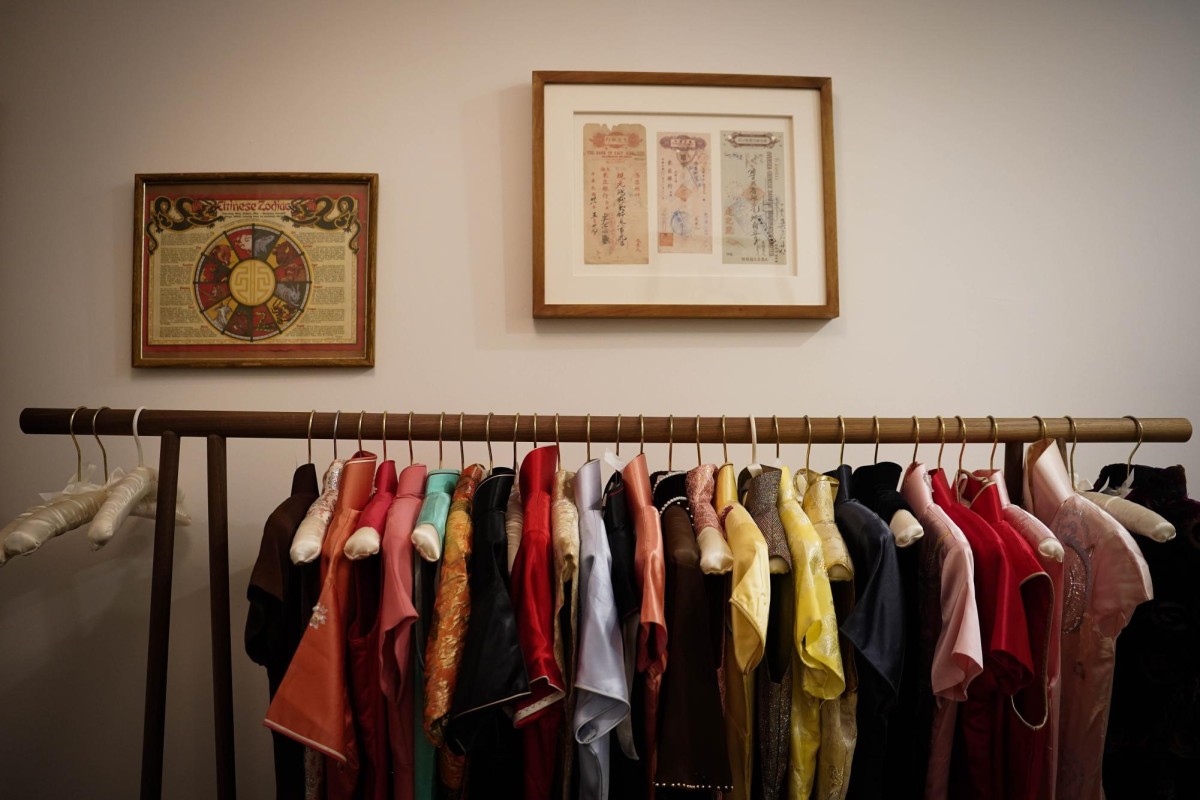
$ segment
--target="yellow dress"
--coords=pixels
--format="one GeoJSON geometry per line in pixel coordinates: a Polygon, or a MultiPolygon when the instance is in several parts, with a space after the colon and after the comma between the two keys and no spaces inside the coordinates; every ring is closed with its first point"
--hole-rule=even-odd
{"type": "Polygon", "coordinates": [[[731,465],[724,465],[717,476],[716,506],[725,517],[724,522],[728,541],[733,554],[731,605],[729,633],[726,637],[726,665],[727,685],[725,711],[727,741],[733,785],[730,800],[749,800],[751,787],[754,714],[754,671],[764,655],[770,598],[769,557],[765,539],[750,515],[737,500],[735,476],[731,465]]]}
{"type": "MultiPolygon", "coordinates": [[[[818,800],[842,800],[846,797],[857,736],[857,676],[855,671],[852,646],[840,635],[838,639],[846,689],[834,699],[822,703],[819,712],[819,748],[817,756],[816,790],[812,796],[818,800]]],[[[810,471],[800,471],[795,478],[795,487],[804,497],[802,509],[818,534],[836,614],[844,618],[854,608],[854,569],[843,539],[835,524],[834,499],[838,483],[835,479],[810,471]]]]}
{"type": "Polygon", "coordinates": [[[791,694],[791,717],[793,721],[790,743],[791,758],[788,791],[790,800],[806,800],[811,796],[817,771],[817,758],[821,737],[820,714],[822,701],[839,698],[846,687],[838,641],[838,626],[829,579],[826,571],[821,537],[798,501],[790,471],[784,466],[781,471],[778,510],[787,536],[795,580],[794,599],[795,604],[793,674],[800,682],[791,694]]]}

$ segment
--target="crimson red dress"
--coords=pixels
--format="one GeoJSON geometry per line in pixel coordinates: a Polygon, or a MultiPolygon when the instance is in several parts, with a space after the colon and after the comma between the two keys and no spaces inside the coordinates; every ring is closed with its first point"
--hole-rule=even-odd
{"type": "Polygon", "coordinates": [[[1034,666],[1018,572],[1014,569],[1000,536],[982,517],[959,503],[940,468],[930,474],[934,501],[961,530],[970,544],[974,558],[976,588],[984,670],[970,685],[968,697],[959,708],[951,775],[952,795],[980,800],[997,800],[1006,797],[1006,752],[1003,719],[1000,710],[1007,699],[1029,685],[1034,677],[1034,666]]]}
{"type": "Polygon", "coordinates": [[[533,449],[521,464],[520,485],[524,517],[522,538],[511,573],[511,591],[517,619],[518,633],[530,686],[530,696],[517,704],[512,723],[522,730],[525,800],[549,800],[555,787],[554,777],[558,734],[562,725],[565,684],[553,653],[553,616],[554,608],[552,584],[553,549],[550,525],[551,491],[558,458],[556,445],[533,449]]]}

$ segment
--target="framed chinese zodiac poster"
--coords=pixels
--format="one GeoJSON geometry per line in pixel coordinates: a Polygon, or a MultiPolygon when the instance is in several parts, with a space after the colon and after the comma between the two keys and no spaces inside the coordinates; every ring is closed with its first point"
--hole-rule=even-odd
{"type": "Polygon", "coordinates": [[[223,173],[219,174],[148,174],[135,177],[134,316],[132,363],[136,367],[167,366],[373,366],[374,357],[374,262],[378,177],[374,174],[223,173]]]}
{"type": "Polygon", "coordinates": [[[534,72],[533,81],[534,148],[533,312],[535,317],[639,317],[830,318],[838,316],[837,254],[831,82],[829,78],[671,73],[581,72],[534,72]]]}

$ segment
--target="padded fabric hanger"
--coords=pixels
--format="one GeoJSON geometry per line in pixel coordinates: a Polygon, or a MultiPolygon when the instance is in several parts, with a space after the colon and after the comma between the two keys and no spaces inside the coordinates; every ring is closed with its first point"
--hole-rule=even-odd
{"type": "Polygon", "coordinates": [[[152,492],[156,484],[157,476],[154,470],[144,465],[144,456],[138,429],[138,420],[145,407],[139,407],[134,414],[132,424],[132,432],[138,455],[138,466],[128,474],[118,480],[109,487],[108,496],[96,514],[88,531],[88,539],[94,549],[98,549],[108,543],[138,503],[152,492]]]}
{"type": "Polygon", "coordinates": [[[333,424],[333,445],[334,457],[324,476],[322,493],[308,510],[294,536],[290,550],[290,556],[294,564],[310,563],[319,557],[329,523],[333,515],[340,489],[345,461],[337,457],[337,444],[340,409],[336,412],[333,424]]]}

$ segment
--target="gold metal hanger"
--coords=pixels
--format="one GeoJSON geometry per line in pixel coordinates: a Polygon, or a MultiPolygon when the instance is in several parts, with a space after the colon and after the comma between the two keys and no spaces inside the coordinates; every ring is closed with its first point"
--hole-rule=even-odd
{"type": "Polygon", "coordinates": [[[382,414],[381,425],[381,442],[383,454],[383,461],[388,461],[387,450],[387,421],[388,413],[385,409],[382,414]]]}
{"type": "Polygon", "coordinates": [[[585,420],[585,433],[586,455],[586,461],[590,462],[592,460],[591,451],[591,414],[587,412],[585,420]]]}
{"type": "Polygon", "coordinates": [[[365,410],[360,410],[360,414],[358,420],[357,430],[358,448],[359,452],[363,451],[362,436],[362,426],[365,414],[365,410]]]}
{"type": "Polygon", "coordinates": [[[989,458],[989,472],[995,472],[994,462],[995,456],[999,441],[999,425],[996,419],[993,415],[988,415],[991,426],[993,437],[993,444],[989,458]]]}
{"type": "Polygon", "coordinates": [[[915,415],[912,416],[914,431],[914,447],[912,459],[912,463],[917,463],[918,450],[920,443],[920,425],[919,418],[915,415]]]}
{"type": "Polygon", "coordinates": [[[104,443],[100,439],[100,434],[96,433],[96,417],[100,416],[101,411],[108,408],[107,405],[101,405],[101,407],[96,409],[96,413],[91,415],[91,434],[96,440],[96,444],[100,446],[100,451],[104,464],[104,478],[103,483],[108,483],[108,451],[104,449],[104,443]]]}
{"type": "Polygon", "coordinates": [[[77,454],[77,466],[74,482],[79,483],[82,479],[82,452],[74,431],[74,420],[79,410],[83,409],[87,406],[79,406],[74,409],[69,419],[68,427],[71,440],[77,454]]]}
{"type": "Polygon", "coordinates": [[[673,415],[669,415],[668,451],[668,472],[673,471],[673,415]]]}
{"type": "Polygon", "coordinates": [[[958,423],[962,439],[955,478],[955,490],[957,499],[961,503],[963,498],[962,489],[964,484],[963,477],[966,474],[963,469],[963,463],[968,437],[964,418],[960,415],[954,415],[958,423]]]}
{"type": "Polygon", "coordinates": [[[880,427],[880,421],[878,415],[873,415],[873,425],[875,437],[875,443],[873,460],[873,464],[878,465],[878,456],[880,444],[880,438],[881,434],[880,427]]]}
{"type": "Polygon", "coordinates": [[[695,428],[696,438],[697,460],[697,465],[698,467],[702,465],[701,439],[700,427],[701,423],[701,415],[697,414],[696,417],[695,428]]]}
{"type": "Polygon", "coordinates": [[[1039,423],[1039,439],[1044,439],[1048,438],[1047,431],[1047,426],[1043,418],[1037,415],[1033,415],[1033,418],[1039,423]]]}
{"type": "Polygon", "coordinates": [[[804,418],[806,425],[807,441],[806,450],[805,469],[806,473],[810,472],[810,459],[813,440],[813,433],[811,420],[810,416],[806,414],[804,418]]]}
{"type": "Polygon", "coordinates": [[[312,409],[310,412],[307,431],[307,445],[308,463],[312,463],[312,428],[316,410],[312,409]]]}
{"type": "Polygon", "coordinates": [[[754,415],[747,416],[750,430],[752,451],[751,458],[751,464],[758,464],[757,449],[757,442],[756,423],[754,415]]]}
{"type": "Polygon", "coordinates": [[[639,443],[640,447],[639,454],[644,454],[645,435],[644,430],[644,415],[639,414],[639,443]]]}
{"type": "Polygon", "coordinates": [[[335,414],[335,418],[333,424],[333,441],[334,461],[338,460],[338,432],[340,417],[340,409],[338,409],[335,414]]]}
{"type": "Polygon", "coordinates": [[[726,423],[726,415],[723,414],[721,418],[722,448],[723,446],[723,465],[729,465],[726,423]]]}
{"type": "Polygon", "coordinates": [[[513,470],[515,474],[518,469],[518,446],[517,448],[520,413],[516,412],[514,419],[513,442],[513,470]]]}
{"type": "Polygon", "coordinates": [[[1069,453],[1068,466],[1071,484],[1074,488],[1075,480],[1074,457],[1077,441],[1077,429],[1076,424],[1072,416],[1064,415],[1064,417],[1067,421],[1069,426],[1069,432],[1071,436],[1071,447],[1069,453]]]}
{"type": "Polygon", "coordinates": [[[1135,424],[1137,435],[1137,441],[1127,460],[1126,467],[1126,481],[1132,473],[1132,461],[1137,451],[1140,447],[1143,441],[1143,428],[1142,424],[1138,418],[1132,415],[1124,415],[1125,418],[1131,419],[1135,424]]]}
{"type": "Polygon", "coordinates": [[[772,416],[775,438],[775,459],[777,464],[781,464],[781,439],[779,422],[777,414],[772,416]]]}
{"type": "Polygon", "coordinates": [[[838,418],[840,437],[840,448],[839,453],[838,466],[844,465],[844,450],[846,442],[846,429],[843,415],[838,415],[837,420],[838,418]]]}
{"type": "Polygon", "coordinates": [[[412,429],[414,412],[410,411],[408,414],[407,423],[407,431],[408,447],[410,458],[410,467],[415,463],[414,450],[412,429]]]}
{"type": "Polygon", "coordinates": [[[459,420],[459,429],[458,433],[460,454],[460,472],[465,471],[465,458],[464,429],[464,424],[465,412],[460,411],[459,420]]]}
{"type": "Polygon", "coordinates": [[[494,470],[494,464],[492,442],[490,436],[490,429],[492,418],[495,413],[489,411],[485,423],[485,437],[488,455],[488,468],[489,474],[494,470]]]}
{"type": "Polygon", "coordinates": [[[532,416],[533,424],[533,432],[532,436],[533,442],[533,449],[538,449],[538,432],[537,428],[538,416],[537,412],[534,412],[532,416]]]}
{"type": "Polygon", "coordinates": [[[444,411],[439,414],[438,441],[438,468],[439,470],[443,468],[443,433],[445,412],[444,411]]]}
{"type": "Polygon", "coordinates": [[[622,415],[618,413],[616,417],[615,449],[615,455],[619,458],[621,439],[621,425],[622,415]]]}
{"type": "Polygon", "coordinates": [[[942,459],[945,443],[945,423],[943,415],[937,415],[938,425],[939,425],[938,432],[940,444],[938,454],[937,468],[940,472],[942,468],[942,459]]]}

